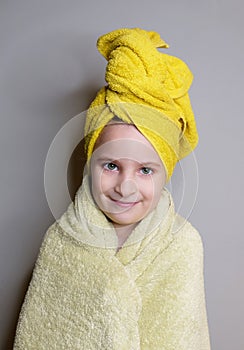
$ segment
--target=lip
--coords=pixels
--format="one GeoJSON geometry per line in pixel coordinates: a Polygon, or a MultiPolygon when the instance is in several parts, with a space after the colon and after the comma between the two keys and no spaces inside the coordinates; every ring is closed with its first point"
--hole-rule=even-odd
{"type": "Polygon", "coordinates": [[[134,206],[139,203],[139,201],[135,202],[125,202],[117,200],[115,200],[111,198],[112,201],[117,205],[124,208],[130,208],[134,206]]]}

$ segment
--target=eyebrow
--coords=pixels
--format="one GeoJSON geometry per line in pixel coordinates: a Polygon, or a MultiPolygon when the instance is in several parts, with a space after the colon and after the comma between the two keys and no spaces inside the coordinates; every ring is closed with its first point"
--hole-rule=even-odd
{"type": "Polygon", "coordinates": [[[142,162],[141,164],[146,167],[152,167],[150,166],[157,167],[161,167],[161,164],[160,163],[150,162],[142,162]]]}
{"type": "Polygon", "coordinates": [[[104,156],[102,157],[96,158],[96,161],[102,162],[105,161],[112,161],[110,162],[115,161],[116,161],[116,159],[112,157],[108,156],[104,156]]]}

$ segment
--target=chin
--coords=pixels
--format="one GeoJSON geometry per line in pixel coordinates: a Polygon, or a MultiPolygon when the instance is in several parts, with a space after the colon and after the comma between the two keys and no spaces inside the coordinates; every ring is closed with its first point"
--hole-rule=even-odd
{"type": "Polygon", "coordinates": [[[105,213],[105,214],[109,220],[110,221],[115,224],[123,226],[130,225],[135,225],[141,221],[143,219],[141,218],[131,218],[127,217],[121,218],[123,217],[114,216],[108,213],[105,213]]]}

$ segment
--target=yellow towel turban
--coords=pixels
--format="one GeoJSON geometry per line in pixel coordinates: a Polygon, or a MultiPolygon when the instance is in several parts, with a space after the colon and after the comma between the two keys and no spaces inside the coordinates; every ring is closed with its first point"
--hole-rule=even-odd
{"type": "Polygon", "coordinates": [[[178,58],[160,52],[157,48],[167,48],[168,46],[160,37],[158,33],[137,28],[131,29],[126,28],[113,31],[100,37],[97,42],[98,51],[108,60],[105,78],[108,85],[101,89],[87,111],[85,130],[85,147],[88,161],[91,156],[95,143],[104,126],[116,116],[127,123],[134,124],[138,129],[151,143],[159,155],[167,171],[167,181],[171,176],[177,161],[189,154],[197,146],[198,136],[195,121],[188,94],[193,77],[192,73],[184,62],[178,58]]]}

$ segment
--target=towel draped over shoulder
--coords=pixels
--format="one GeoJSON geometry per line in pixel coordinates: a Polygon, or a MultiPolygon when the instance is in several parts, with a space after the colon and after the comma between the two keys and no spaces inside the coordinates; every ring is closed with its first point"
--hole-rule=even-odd
{"type": "Polygon", "coordinates": [[[72,350],[84,349],[89,350],[105,349],[124,350],[154,349],[175,350],[210,350],[205,300],[203,272],[203,247],[201,238],[198,232],[191,224],[176,213],[171,194],[164,188],[159,204],[156,209],[140,222],[117,253],[118,238],[112,225],[94,203],[89,190],[88,180],[86,177],[76,195],[75,200],[63,215],[47,231],[36,263],[32,279],[22,309],[16,333],[14,350],[72,350]]]}

